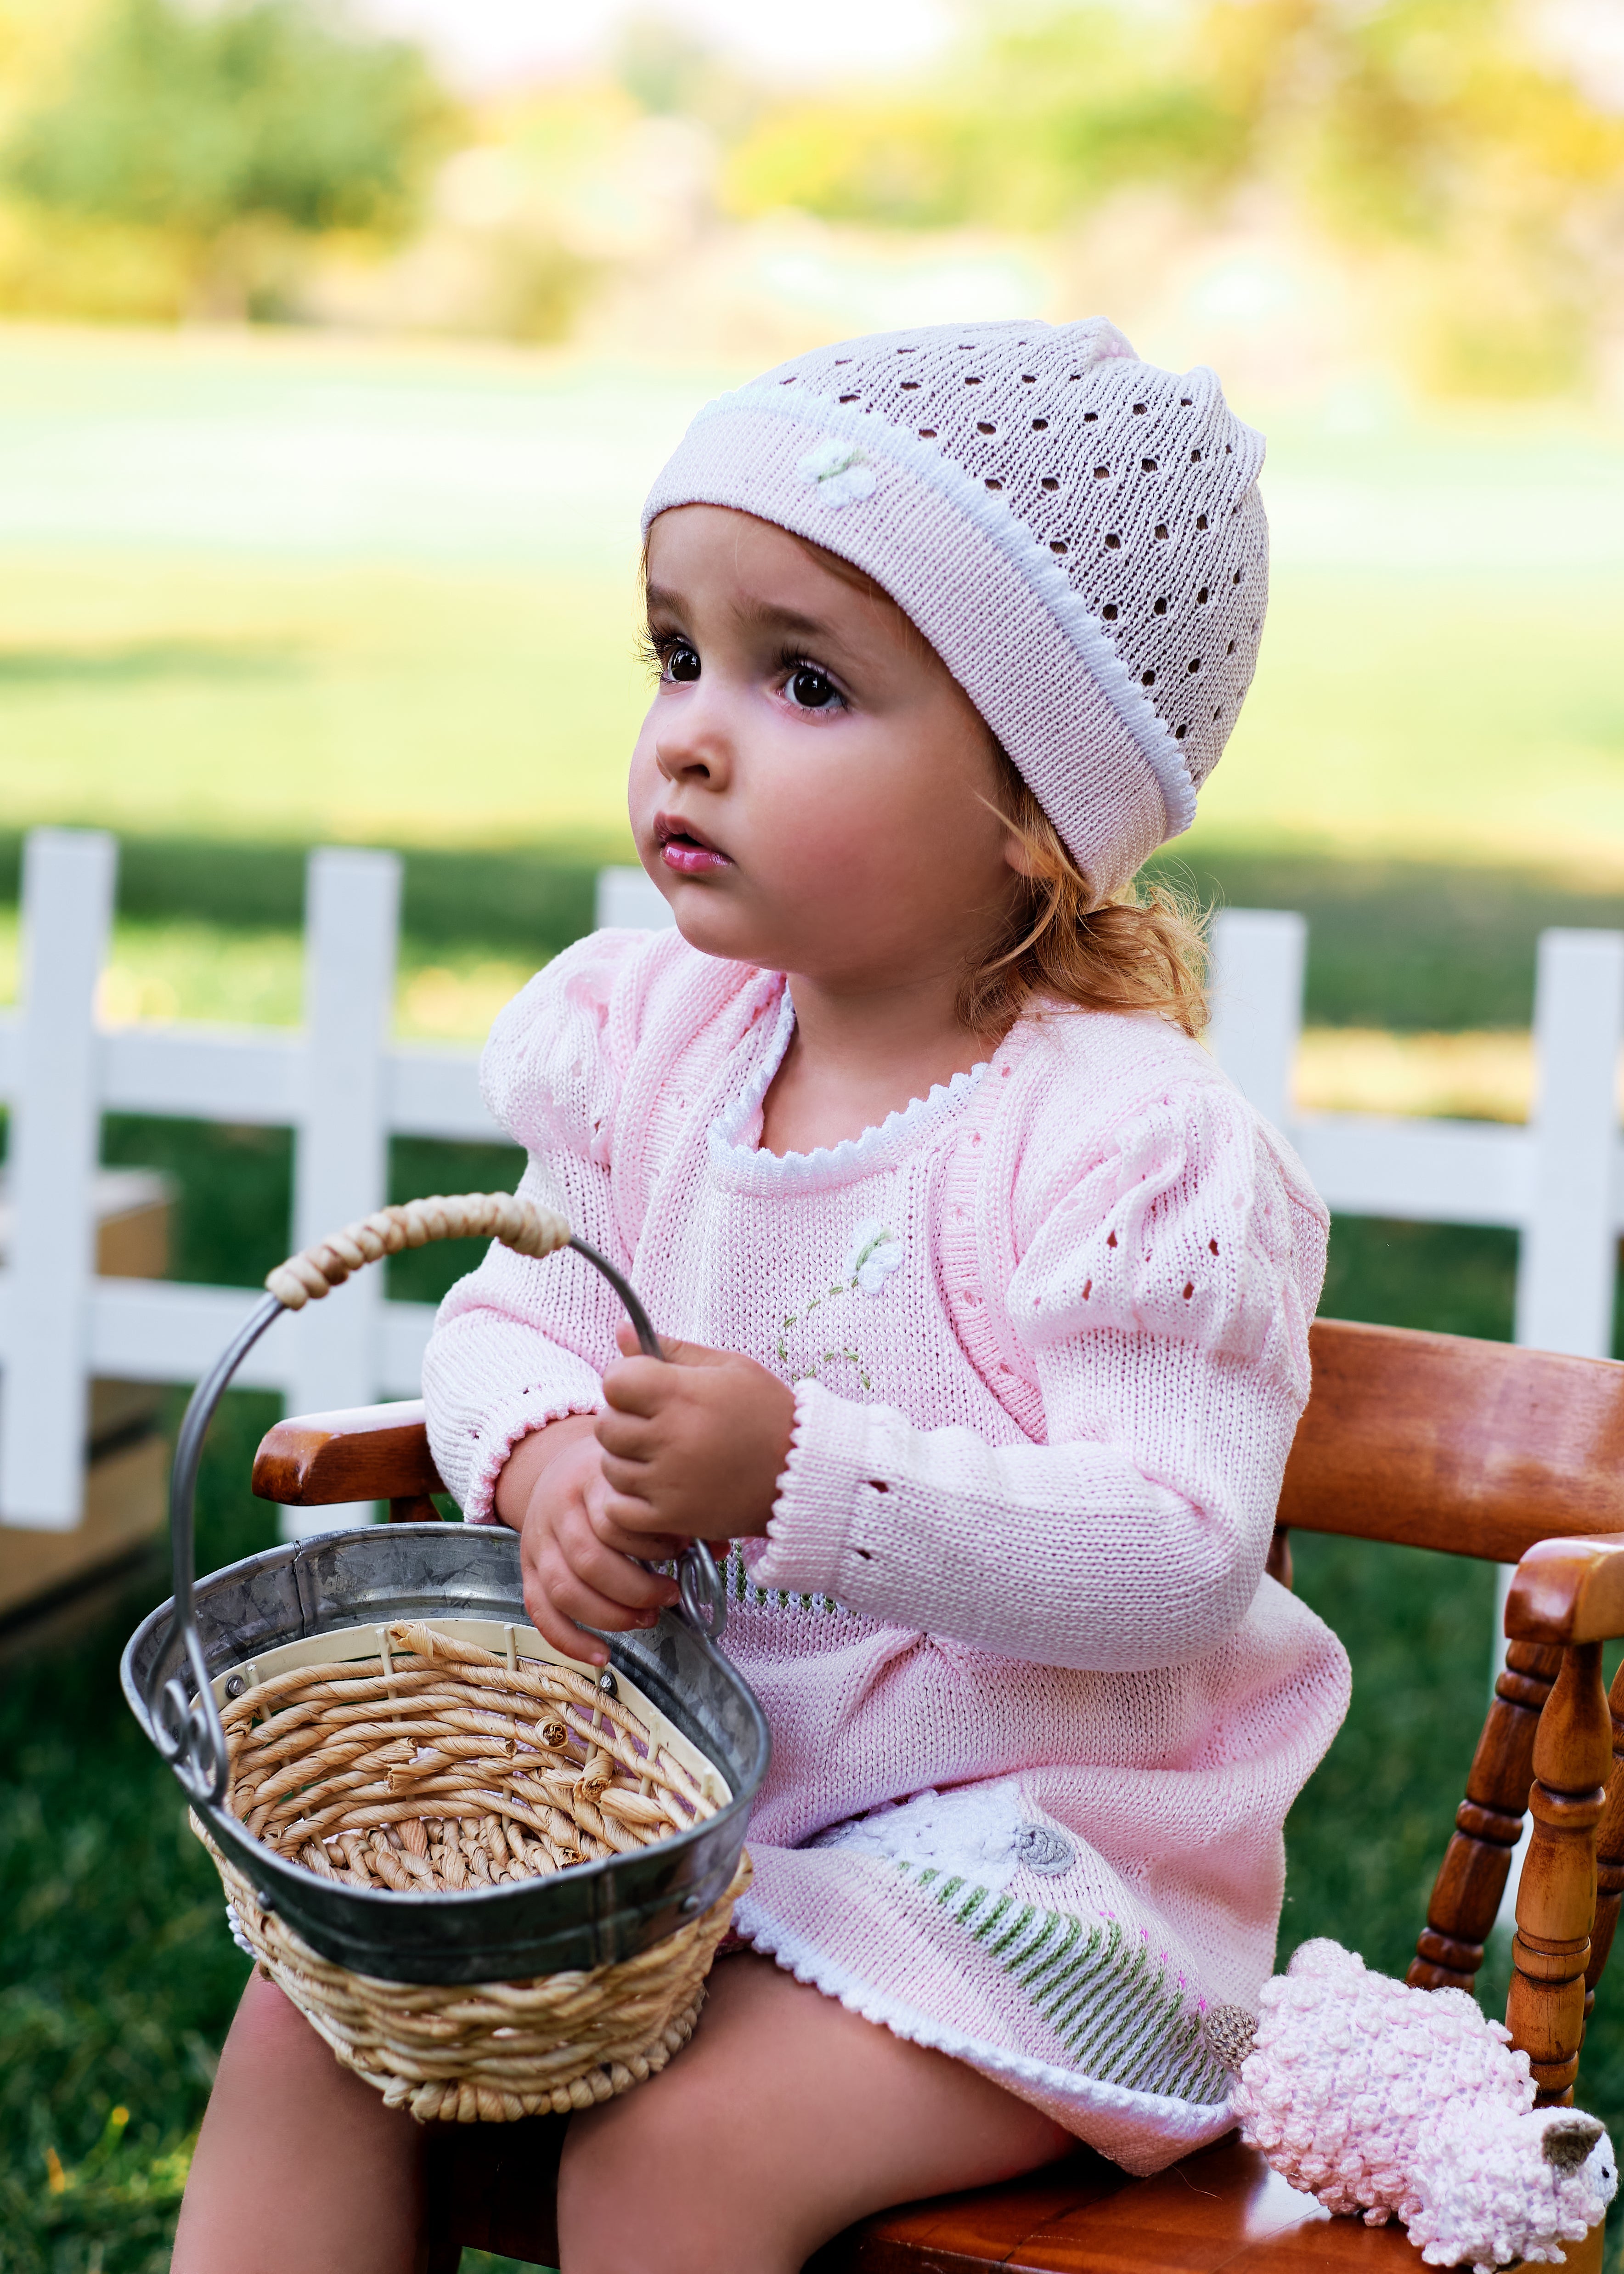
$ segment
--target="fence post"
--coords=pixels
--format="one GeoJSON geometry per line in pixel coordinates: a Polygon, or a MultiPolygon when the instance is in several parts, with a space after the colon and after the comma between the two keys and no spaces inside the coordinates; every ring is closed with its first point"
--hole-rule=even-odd
{"type": "MultiPolygon", "coordinates": [[[[1542,934],[1538,944],[1534,1030],[1537,1092],[1530,1129],[1534,1171],[1529,1211],[1519,1241],[1514,1335],[1517,1344],[1576,1355],[1607,1357],[1612,1351],[1617,1244],[1616,1171],[1618,1122],[1616,1084],[1620,1035],[1624,1034],[1624,933],[1553,929],[1542,934]]],[[[1509,1932],[1532,1819],[1525,1818],[1496,1925],[1509,1932]]],[[[1491,1681],[1504,1663],[1504,1611],[1515,1567],[1499,1568],[1491,1681]]]]}
{"type": "Polygon", "coordinates": [[[657,930],[674,928],[674,915],[658,886],[641,867],[609,866],[598,870],[595,894],[595,928],[615,928],[657,930]]]}
{"type": "Polygon", "coordinates": [[[1214,1055],[1253,1107],[1278,1130],[1288,1133],[1294,1118],[1290,1086],[1301,1027],[1307,933],[1306,919],[1296,913],[1226,908],[1215,916],[1211,928],[1209,967],[1213,1013],[1207,1038],[1214,1055]]]}
{"type": "Polygon", "coordinates": [[[12,1105],[7,1178],[11,1221],[7,1335],[0,1389],[0,1509],[5,1524],[40,1530],[71,1530],[81,1520],[87,1408],[86,1362],[89,1288],[94,1268],[95,1223],[92,1188],[100,1137],[94,997],[110,930],[117,863],[117,843],[106,834],[36,829],[26,840],[23,886],[24,972],[17,1088],[12,1105]]]}
{"type": "MultiPolygon", "coordinates": [[[[297,1141],[294,1207],[294,1245],[302,1247],[384,1203],[387,1179],[386,1063],[395,986],[401,865],[395,855],[372,851],[326,848],[312,853],[306,869],[304,1097],[297,1141]]],[[[291,1406],[294,1411],[328,1410],[370,1402],[379,1389],[383,1273],[377,1268],[357,1275],[340,1292],[301,1314],[292,1342],[291,1406]]],[[[283,1510],[284,1537],[296,1537],[372,1520],[370,1502],[304,1510],[283,1510]]]]}
{"type": "Polygon", "coordinates": [[[1624,1033],[1624,933],[1555,930],[1545,932],[1538,941],[1535,1007],[1536,1099],[1532,1124],[1534,1176],[1530,1214],[1520,1242],[1515,1333],[1517,1343],[1566,1353],[1605,1357],[1612,1350],[1616,1250],[1615,1177],[1618,1126],[1616,1081],[1620,1037],[1624,1033]]]}

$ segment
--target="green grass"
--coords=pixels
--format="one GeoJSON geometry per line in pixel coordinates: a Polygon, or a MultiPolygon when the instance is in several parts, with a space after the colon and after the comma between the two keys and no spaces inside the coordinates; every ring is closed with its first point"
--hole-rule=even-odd
{"type": "Polygon", "coordinates": [[[565,578],[518,570],[171,560],[144,564],[139,578],[119,557],[0,554],[0,809],[15,825],[44,820],[250,840],[372,840],[440,844],[623,843],[623,769],[643,700],[629,578],[565,578]]]}
{"type": "MultiPolygon", "coordinates": [[[[1624,923],[1624,885],[1610,890],[1584,877],[1510,864],[1475,864],[1178,847],[1160,856],[1153,868],[1210,905],[1298,909],[1310,922],[1305,1013],[1310,1024],[1436,1031],[1525,1027],[1531,1019],[1537,935],[1549,926],[1617,927],[1624,923]]],[[[303,852],[299,849],[130,835],[121,840],[119,905],[111,962],[143,983],[123,1014],[287,1023],[301,1016],[303,852]]],[[[523,851],[405,848],[398,1020],[402,1032],[455,1032],[475,1039],[506,991],[590,924],[596,860],[523,851]],[[444,1007],[419,985],[425,974],[446,975],[462,998],[444,1007]]],[[[20,836],[0,833],[0,999],[17,988],[20,836]]]]}
{"type": "Polygon", "coordinates": [[[1397,564],[1380,575],[1297,568],[1275,575],[1260,670],[1231,742],[1207,791],[1191,845],[1199,852],[1274,845],[1326,853],[1477,862],[1568,864],[1617,884],[1624,866],[1624,692],[1604,666],[1624,604],[1624,575],[1415,576],[1397,564]]]}
{"type": "MultiPolygon", "coordinates": [[[[117,1683],[117,1658],[125,1630],[159,1592],[151,1580],[104,1629],[68,1648],[7,1664],[0,1679],[0,1912],[6,1920],[0,1980],[0,2266],[13,2274],[154,2274],[164,2266],[189,2148],[246,1965],[225,1933],[216,1873],[188,1828],[181,1796],[128,1715],[117,1683]]],[[[199,1555],[207,1569],[272,1541],[275,1517],[245,1489],[252,1447],[276,1410],[274,1399],[239,1392],[228,1398],[207,1449],[199,1505],[199,1555]]]]}
{"type": "MultiPolygon", "coordinates": [[[[647,691],[632,649],[635,602],[630,577],[508,569],[163,559],[135,579],[123,560],[0,551],[0,809],[14,826],[46,819],[171,836],[288,843],[330,840],[425,847],[623,849],[625,766],[647,691]]],[[[1264,668],[1186,846],[1196,859],[1261,845],[1328,855],[1576,866],[1612,884],[1624,877],[1624,700],[1606,661],[1624,599],[1624,576],[1543,582],[1534,599],[1495,579],[1468,593],[1426,580],[1300,571],[1278,576],[1264,668]]]]}

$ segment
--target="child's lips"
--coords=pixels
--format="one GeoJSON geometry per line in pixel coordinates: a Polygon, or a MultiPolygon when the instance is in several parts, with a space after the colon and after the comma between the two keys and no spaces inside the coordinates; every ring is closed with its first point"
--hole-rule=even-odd
{"type": "Polygon", "coordinates": [[[668,840],[662,848],[661,858],[669,869],[681,875],[695,876],[719,871],[732,865],[726,856],[709,848],[687,840],[668,840]]]}
{"type": "Polygon", "coordinates": [[[669,870],[680,875],[695,876],[715,873],[733,865],[727,855],[709,843],[701,832],[678,818],[662,814],[656,818],[656,832],[661,860],[669,870]]]}

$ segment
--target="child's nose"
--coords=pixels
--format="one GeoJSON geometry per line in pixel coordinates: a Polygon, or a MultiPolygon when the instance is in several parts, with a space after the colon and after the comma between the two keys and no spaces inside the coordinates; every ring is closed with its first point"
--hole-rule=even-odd
{"type": "Polygon", "coordinates": [[[655,746],[657,762],[663,775],[673,783],[699,780],[714,788],[723,787],[731,774],[732,744],[726,723],[713,703],[696,702],[684,705],[683,718],[660,728],[655,746]]]}

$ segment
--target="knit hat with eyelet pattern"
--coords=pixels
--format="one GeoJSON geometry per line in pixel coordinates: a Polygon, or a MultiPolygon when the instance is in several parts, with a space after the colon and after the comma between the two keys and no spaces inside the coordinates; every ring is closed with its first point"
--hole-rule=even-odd
{"type": "Polygon", "coordinates": [[[700,501],[740,509],[813,540],[871,575],[904,609],[969,695],[1098,892],[1119,888],[1158,845],[1191,825],[1197,791],[1220,757],[1253,674],[1267,593],[1267,526],[1257,485],[1265,444],[1229,410],[1214,374],[1201,367],[1181,377],[1140,361],[1116,328],[1100,319],[1052,328],[1031,321],[878,334],[801,356],[703,409],[655,484],[644,508],[643,530],[665,509],[700,501]]]}

